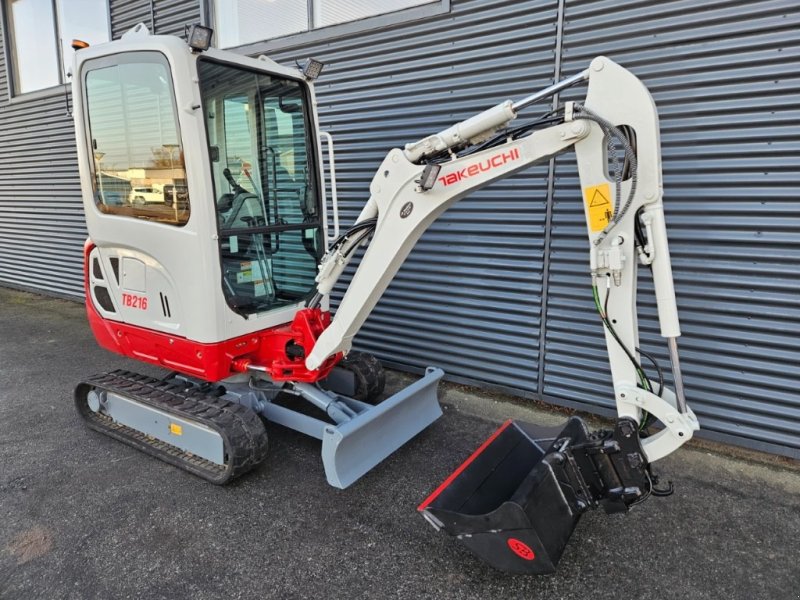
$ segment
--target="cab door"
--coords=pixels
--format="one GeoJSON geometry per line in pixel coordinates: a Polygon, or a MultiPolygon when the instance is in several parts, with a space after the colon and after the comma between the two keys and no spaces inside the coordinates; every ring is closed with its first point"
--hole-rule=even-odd
{"type": "Polygon", "coordinates": [[[186,264],[200,256],[199,240],[191,218],[191,202],[187,187],[187,176],[171,71],[167,57],[158,51],[139,51],[88,60],[81,70],[84,117],[92,182],[91,201],[84,195],[89,234],[96,247],[90,260],[90,299],[103,317],[159,331],[186,335],[185,305],[192,275],[186,264]]]}

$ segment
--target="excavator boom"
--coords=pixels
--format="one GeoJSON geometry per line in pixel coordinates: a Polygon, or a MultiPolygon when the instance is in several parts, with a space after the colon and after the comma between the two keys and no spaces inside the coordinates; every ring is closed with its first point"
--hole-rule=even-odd
{"type": "Polygon", "coordinates": [[[317,368],[334,353],[349,351],[354,338],[421,235],[450,206],[483,187],[573,148],[576,154],[587,228],[589,276],[596,305],[605,333],[619,419],[612,430],[591,433],[581,419],[574,416],[565,427],[550,432],[529,424],[507,422],[418,507],[435,529],[447,531],[496,568],[521,573],[542,573],[554,570],[573,528],[585,510],[601,507],[608,513],[625,511],[650,496],[669,493],[659,487],[650,465],[687,442],[699,425],[684,396],[676,343],[680,333],[664,216],[658,114],[647,88],[631,73],[605,57],[597,57],[585,71],[518,102],[507,101],[427,138],[388,153],[372,181],[370,198],[352,229],[335,242],[320,264],[315,302],[329,293],[356,248],[373,235],[330,325],[321,333],[305,363],[309,369],[317,368]],[[640,363],[636,300],[637,267],[640,262],[652,270],[660,328],[669,348],[676,392],[650,381],[640,363]],[[512,128],[510,124],[530,103],[587,80],[587,96],[582,103],[571,102],[533,123],[512,128]],[[646,431],[654,418],[664,426],[659,432],[646,431]]]}

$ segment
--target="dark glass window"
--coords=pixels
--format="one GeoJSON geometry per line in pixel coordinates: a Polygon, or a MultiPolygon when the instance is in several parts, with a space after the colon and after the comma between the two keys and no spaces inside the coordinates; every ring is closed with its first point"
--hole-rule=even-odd
{"type": "Polygon", "coordinates": [[[207,60],[199,60],[198,67],[215,191],[223,277],[223,288],[230,305],[240,312],[249,313],[262,311],[299,302],[313,290],[317,262],[322,246],[318,199],[314,165],[315,151],[305,93],[299,82],[207,60]]]}

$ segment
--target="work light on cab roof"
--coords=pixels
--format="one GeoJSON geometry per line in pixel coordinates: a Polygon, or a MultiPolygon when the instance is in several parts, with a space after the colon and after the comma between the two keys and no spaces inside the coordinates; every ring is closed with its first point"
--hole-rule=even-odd
{"type": "Polygon", "coordinates": [[[214,29],[197,24],[192,24],[194,25],[187,26],[186,33],[187,44],[191,47],[193,51],[204,52],[210,47],[214,29]]]}
{"type": "Polygon", "coordinates": [[[312,58],[308,58],[302,67],[302,71],[305,77],[310,80],[316,80],[320,76],[322,71],[324,67],[324,63],[312,58]]]}

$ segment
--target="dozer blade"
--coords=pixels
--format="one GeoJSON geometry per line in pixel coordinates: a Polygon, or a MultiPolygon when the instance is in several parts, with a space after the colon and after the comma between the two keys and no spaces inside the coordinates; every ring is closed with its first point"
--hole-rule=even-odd
{"type": "Polygon", "coordinates": [[[437,386],[444,373],[440,368],[428,368],[424,377],[380,403],[365,410],[349,421],[338,426],[332,425],[325,426],[322,442],[322,458],[328,483],[338,488],[346,488],[357,480],[423,430],[443,414],[437,398],[437,386]]]}
{"type": "Polygon", "coordinates": [[[417,508],[437,530],[443,530],[460,541],[491,566],[510,573],[541,574],[553,572],[580,517],[587,509],[601,506],[608,512],[620,512],[647,496],[652,488],[648,468],[633,420],[621,419],[614,430],[590,433],[581,418],[572,417],[563,428],[545,428],[509,420],[486,441],[417,508]]]}

